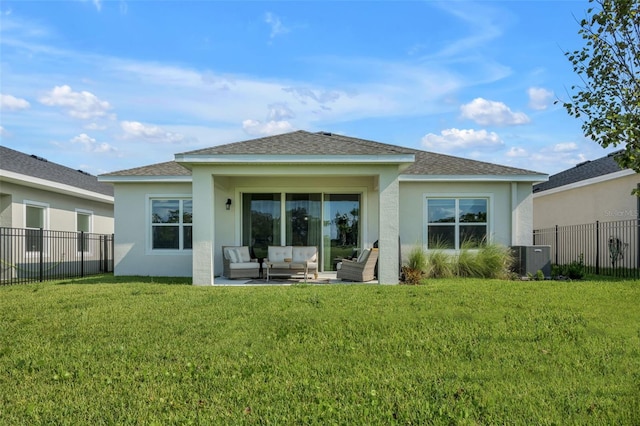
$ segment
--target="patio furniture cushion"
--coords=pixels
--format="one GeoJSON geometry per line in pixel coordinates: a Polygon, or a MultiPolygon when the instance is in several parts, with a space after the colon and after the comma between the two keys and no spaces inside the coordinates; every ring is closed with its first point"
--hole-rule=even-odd
{"type": "Polygon", "coordinates": [[[244,246],[240,247],[228,247],[224,249],[225,254],[225,258],[232,263],[239,263],[250,262],[251,258],[248,247],[244,246]]]}
{"type": "Polygon", "coordinates": [[[315,262],[317,259],[317,250],[315,246],[296,246],[292,248],[292,263],[301,263],[304,265],[305,262],[315,262]]]}
{"type": "MultiPolygon", "coordinates": [[[[285,259],[292,259],[292,246],[268,246],[268,258],[271,263],[284,263],[285,259]]],[[[287,266],[288,269],[288,263],[287,266]]]]}

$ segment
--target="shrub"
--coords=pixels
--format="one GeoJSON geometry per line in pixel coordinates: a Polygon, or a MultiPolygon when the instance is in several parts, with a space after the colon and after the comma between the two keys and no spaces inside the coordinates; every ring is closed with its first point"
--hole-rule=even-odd
{"type": "Polygon", "coordinates": [[[480,277],[489,278],[494,278],[507,279],[511,276],[510,271],[513,264],[513,258],[509,248],[495,243],[482,244],[477,253],[477,260],[482,269],[480,277]]]}
{"type": "Polygon", "coordinates": [[[458,254],[454,261],[455,265],[456,275],[462,277],[477,277],[482,276],[482,265],[479,264],[478,260],[477,253],[467,248],[463,247],[458,254]]]}
{"type": "Polygon", "coordinates": [[[557,265],[554,269],[555,276],[563,276],[572,279],[581,279],[585,276],[584,255],[581,253],[578,260],[573,261],[567,265],[557,265]]]}
{"type": "Polygon", "coordinates": [[[427,253],[427,259],[426,276],[433,278],[450,278],[455,276],[454,266],[451,261],[451,256],[440,249],[436,248],[427,253]]]}
{"type": "Polygon", "coordinates": [[[419,284],[424,276],[427,265],[427,257],[422,246],[415,246],[411,251],[408,258],[407,265],[403,267],[404,279],[405,283],[410,284],[419,284]]]}
{"type": "Polygon", "coordinates": [[[422,248],[418,248],[419,252],[412,251],[407,265],[403,270],[405,274],[405,281],[410,282],[410,276],[413,270],[423,270],[425,276],[431,278],[450,278],[456,276],[474,278],[488,278],[511,279],[511,274],[510,270],[513,263],[513,258],[508,247],[492,243],[483,243],[478,246],[477,244],[471,245],[464,244],[457,254],[448,253],[440,244],[425,254],[422,248]]]}

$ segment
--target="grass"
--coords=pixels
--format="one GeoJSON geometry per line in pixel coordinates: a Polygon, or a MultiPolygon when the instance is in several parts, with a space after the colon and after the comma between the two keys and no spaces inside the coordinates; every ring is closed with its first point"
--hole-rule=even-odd
{"type": "Polygon", "coordinates": [[[434,280],[423,286],[338,285],[275,287],[193,287],[180,280],[133,280],[106,276],[73,281],[0,288],[0,424],[23,425],[192,424],[640,424],[640,283],[636,281],[602,282],[527,282],[468,279],[434,280]]]}

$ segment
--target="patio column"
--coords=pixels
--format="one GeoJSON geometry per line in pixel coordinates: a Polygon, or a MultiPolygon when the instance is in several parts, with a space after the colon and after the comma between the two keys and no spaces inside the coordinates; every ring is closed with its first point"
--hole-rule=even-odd
{"type": "Polygon", "coordinates": [[[379,174],[379,248],[378,273],[378,282],[382,284],[399,284],[399,267],[398,263],[399,255],[399,188],[398,173],[397,169],[389,169],[379,174]]]}
{"type": "Polygon", "coordinates": [[[213,255],[214,239],[214,179],[210,171],[202,167],[193,167],[192,174],[193,228],[192,271],[192,281],[193,285],[214,285],[214,259],[213,255]]]}

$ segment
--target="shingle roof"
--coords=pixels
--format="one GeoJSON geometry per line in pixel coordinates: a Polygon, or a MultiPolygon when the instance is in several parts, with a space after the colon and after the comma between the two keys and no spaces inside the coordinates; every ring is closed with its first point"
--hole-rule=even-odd
{"type": "Polygon", "coordinates": [[[111,184],[99,182],[96,177],[85,172],[67,167],[56,163],[50,162],[43,158],[26,154],[0,145],[0,169],[57,183],[64,184],[81,189],[109,196],[113,196],[114,192],[111,184]]]}
{"type": "Polygon", "coordinates": [[[374,155],[413,154],[414,150],[393,145],[324,132],[313,133],[301,130],[288,133],[239,142],[216,146],[184,153],[188,155],[213,155],[236,154],[274,155],[374,155]]]}
{"type": "Polygon", "coordinates": [[[590,161],[586,161],[566,170],[550,176],[548,181],[534,185],[533,192],[539,192],[574,183],[623,170],[615,160],[615,155],[622,151],[616,151],[598,159],[590,161]]]}
{"type": "MultiPolygon", "coordinates": [[[[367,140],[323,132],[313,133],[305,131],[297,131],[289,133],[216,146],[183,153],[176,155],[199,156],[250,155],[303,155],[307,156],[320,155],[415,155],[415,162],[402,172],[409,175],[527,175],[539,175],[543,173],[484,162],[429,152],[367,140]]],[[[190,175],[190,171],[175,162],[168,162],[110,173],[102,176],[175,176],[190,175]]]]}
{"type": "Polygon", "coordinates": [[[474,160],[441,154],[424,151],[415,151],[416,159],[414,163],[403,172],[403,174],[416,175],[431,175],[435,176],[442,175],[498,175],[502,176],[509,175],[541,175],[542,173],[529,170],[500,165],[474,160]]]}
{"type": "Polygon", "coordinates": [[[191,171],[178,163],[174,161],[170,161],[139,167],[113,172],[101,175],[102,176],[191,176],[191,171]]]}

